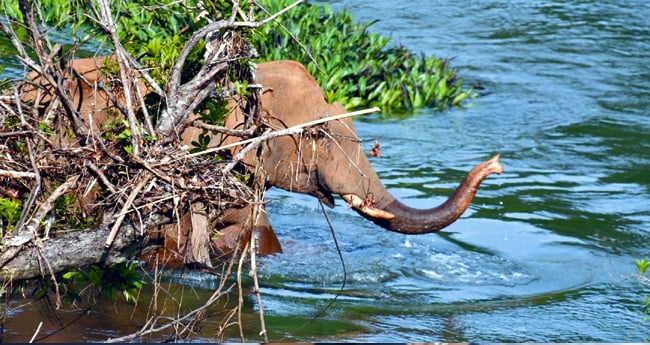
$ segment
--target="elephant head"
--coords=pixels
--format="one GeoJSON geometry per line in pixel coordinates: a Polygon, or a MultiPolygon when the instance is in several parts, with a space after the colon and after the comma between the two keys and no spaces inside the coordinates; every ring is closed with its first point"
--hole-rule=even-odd
{"type": "MultiPolygon", "coordinates": [[[[406,234],[420,234],[438,231],[456,220],[469,206],[481,182],[492,173],[500,174],[503,170],[498,155],[472,169],[451,196],[441,205],[428,209],[415,209],[407,206],[395,199],[386,189],[368,160],[358,140],[353,122],[348,118],[329,122],[324,126],[310,129],[297,136],[275,138],[265,143],[261,157],[268,184],[290,191],[311,194],[329,206],[334,207],[334,194],[338,194],[361,215],[386,229],[406,234]]],[[[271,127],[278,129],[293,126],[323,117],[345,113],[346,109],[338,103],[329,104],[324,100],[323,91],[302,64],[292,61],[275,61],[258,65],[257,80],[263,87],[262,105],[271,127]]],[[[243,121],[243,117],[234,115],[228,118],[229,125],[235,127],[243,121]]],[[[246,164],[253,164],[255,158],[250,155],[245,159],[246,164]]]]}

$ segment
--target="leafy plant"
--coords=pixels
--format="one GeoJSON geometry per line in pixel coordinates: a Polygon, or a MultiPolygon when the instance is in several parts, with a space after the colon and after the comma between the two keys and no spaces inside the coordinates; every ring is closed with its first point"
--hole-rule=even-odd
{"type": "Polygon", "coordinates": [[[238,95],[246,96],[248,93],[248,88],[249,84],[248,81],[244,80],[245,81],[235,81],[235,89],[238,95]]]}
{"type": "MultiPolygon", "coordinates": [[[[200,113],[199,119],[207,124],[214,125],[218,125],[222,124],[225,117],[230,111],[232,109],[228,106],[228,102],[224,99],[213,99],[208,102],[203,102],[196,110],[200,113]]],[[[219,134],[215,131],[210,131],[206,129],[203,129],[202,133],[200,133],[197,141],[192,141],[193,148],[189,151],[192,153],[203,151],[208,149],[212,136],[219,134]]],[[[236,87],[244,89],[247,88],[247,83],[238,82],[236,87]]]]}
{"type": "Polygon", "coordinates": [[[50,128],[49,128],[48,124],[44,122],[40,122],[38,127],[40,131],[49,135],[53,135],[56,133],[50,128]]]}
{"type": "Polygon", "coordinates": [[[241,174],[237,172],[233,172],[234,176],[240,181],[245,184],[247,184],[249,181],[251,177],[251,173],[241,174]]]}
{"type": "Polygon", "coordinates": [[[8,229],[11,231],[16,224],[20,218],[22,212],[21,209],[21,205],[20,201],[14,199],[6,198],[0,198],[0,215],[7,221],[8,225],[8,229]]]}
{"type": "MultiPolygon", "coordinates": [[[[455,69],[450,68],[447,60],[430,56],[419,56],[402,46],[389,46],[390,39],[367,30],[374,23],[356,23],[346,10],[336,13],[327,5],[303,4],[277,18],[292,34],[273,24],[261,26],[250,34],[248,30],[241,30],[243,39],[247,39],[257,48],[262,60],[292,59],[303,62],[323,87],[329,102],[338,101],[349,109],[378,106],[386,113],[408,113],[423,107],[439,109],[460,105],[463,100],[477,95],[470,89],[464,89],[455,69]],[[312,61],[299,42],[305,45],[317,62],[312,61]]],[[[230,1],[216,1],[207,6],[198,6],[199,1],[145,0],[114,3],[115,11],[119,10],[118,23],[118,36],[127,50],[145,66],[160,85],[166,85],[166,78],[182,47],[194,30],[206,23],[201,14],[205,10],[213,17],[228,17],[233,6],[230,1]]],[[[86,42],[93,38],[101,39],[104,33],[90,18],[76,8],[87,6],[83,1],[43,0],[39,4],[48,22],[58,29],[71,32],[76,42],[86,42]]],[[[202,65],[203,45],[199,44],[190,54],[189,63],[183,71],[183,80],[189,80],[202,65]]],[[[290,4],[293,0],[262,0],[258,2],[271,12],[276,12],[290,4]]],[[[9,17],[20,20],[17,0],[8,0],[6,6],[9,17]]],[[[251,1],[241,1],[239,5],[245,13],[251,6],[251,1]]],[[[237,89],[242,95],[246,94],[245,83],[239,83],[237,89]]],[[[66,52],[77,48],[65,47],[66,52]]]]}
{"type": "Polygon", "coordinates": [[[647,269],[650,265],[650,261],[649,261],[641,259],[639,260],[637,260],[636,264],[640,275],[645,275],[647,269]]]}
{"type": "Polygon", "coordinates": [[[69,229],[86,229],[91,228],[97,225],[98,218],[93,215],[87,215],[82,211],[83,207],[80,205],[83,201],[76,192],[69,192],[57,198],[54,202],[54,208],[51,210],[54,216],[51,226],[51,232],[54,233],[60,230],[69,231],[69,229]]]}
{"type": "MultiPolygon", "coordinates": [[[[385,112],[398,114],[411,112],[422,107],[441,109],[451,106],[458,106],[465,99],[476,96],[471,89],[463,89],[461,80],[457,78],[457,71],[450,68],[448,60],[433,57],[418,56],[403,46],[389,46],[390,39],[367,30],[373,23],[358,24],[354,22],[350,13],[344,10],[335,14],[328,5],[302,5],[283,15],[279,20],[313,55],[315,62],[291,35],[275,25],[264,26],[257,30],[251,38],[263,60],[293,59],[304,63],[311,74],[316,77],[324,91],[328,102],[338,101],[349,109],[378,106],[385,112]]],[[[279,10],[293,1],[287,0],[263,0],[258,2],[272,12],[279,10]]]]}
{"type": "Polygon", "coordinates": [[[200,120],[208,124],[217,125],[223,122],[225,116],[229,113],[231,109],[228,105],[228,101],[224,99],[215,99],[210,102],[203,103],[197,107],[197,111],[201,114],[199,117],[200,120]]]}
{"type": "Polygon", "coordinates": [[[190,142],[193,146],[193,147],[190,151],[190,153],[194,153],[204,151],[209,148],[209,144],[211,140],[211,136],[209,135],[208,130],[203,130],[199,135],[197,140],[195,141],[190,142]]]}
{"type": "Polygon", "coordinates": [[[77,288],[88,283],[97,288],[101,294],[108,298],[113,299],[117,296],[117,292],[121,292],[126,301],[135,303],[140,289],[144,286],[144,281],[139,271],[140,267],[136,262],[124,262],[113,266],[108,267],[97,265],[91,265],[86,272],[79,270],[73,270],[63,274],[63,278],[70,283],[70,287],[77,288]]]}

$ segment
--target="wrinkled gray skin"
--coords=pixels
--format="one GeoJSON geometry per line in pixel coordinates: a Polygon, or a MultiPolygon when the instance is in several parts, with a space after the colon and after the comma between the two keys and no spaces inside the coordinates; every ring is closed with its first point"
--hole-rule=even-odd
{"type": "MultiPolygon", "coordinates": [[[[263,145],[262,161],[268,186],[274,186],[290,191],[313,195],[329,206],[334,207],[334,194],[341,195],[361,215],[388,230],[410,234],[420,234],[438,231],[456,220],[470,204],[482,180],[490,174],[503,172],[497,156],[474,167],[446,202],[433,208],[422,210],[409,207],[396,200],[385,188],[369,162],[357,138],[353,122],[347,118],[328,122],[325,126],[306,131],[302,136],[282,137],[270,140],[263,145]]],[[[338,103],[329,105],[325,102],[322,90],[314,79],[301,64],[293,61],[275,61],[258,65],[257,80],[263,87],[262,107],[272,126],[277,129],[293,126],[323,117],[346,113],[345,109],[338,103]]],[[[232,114],[227,120],[227,126],[235,128],[240,126],[244,120],[242,114],[232,114]]],[[[265,254],[281,251],[274,234],[272,239],[259,241],[276,242],[265,254]]],[[[273,234],[267,219],[262,219],[260,224],[266,235],[273,234]]],[[[244,162],[252,168],[255,161],[254,154],[249,154],[244,162]]]]}

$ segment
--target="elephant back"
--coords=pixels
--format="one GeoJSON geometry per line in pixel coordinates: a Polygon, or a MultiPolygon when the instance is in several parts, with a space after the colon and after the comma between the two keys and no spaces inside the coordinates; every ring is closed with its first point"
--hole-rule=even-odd
{"type": "MultiPolygon", "coordinates": [[[[61,83],[63,87],[70,95],[79,114],[85,124],[97,133],[101,133],[103,125],[107,123],[115,113],[115,106],[110,100],[107,94],[99,85],[107,86],[111,85],[100,71],[108,64],[114,63],[115,57],[97,57],[77,59],[69,63],[64,72],[68,72],[65,79],[61,83]]],[[[26,85],[22,97],[22,101],[33,103],[39,107],[41,112],[45,110],[53,99],[52,95],[56,94],[55,87],[47,82],[43,82],[41,74],[32,71],[26,78],[34,83],[26,85]]],[[[126,105],[124,94],[120,85],[114,85],[111,90],[120,106],[125,107],[126,105]]],[[[138,88],[143,98],[148,92],[146,85],[138,78],[138,88]]],[[[52,141],[56,142],[58,138],[54,137],[52,141]]]]}

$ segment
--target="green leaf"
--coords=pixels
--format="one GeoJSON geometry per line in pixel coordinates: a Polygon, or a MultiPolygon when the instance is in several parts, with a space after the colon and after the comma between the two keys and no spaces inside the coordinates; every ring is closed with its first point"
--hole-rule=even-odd
{"type": "Polygon", "coordinates": [[[46,287],[38,289],[35,293],[34,296],[36,299],[39,299],[43,297],[47,294],[48,290],[49,289],[45,288],[46,287]]]}
{"type": "Polygon", "coordinates": [[[21,11],[19,5],[18,1],[14,0],[11,0],[4,3],[4,8],[6,11],[7,15],[13,19],[14,19],[19,22],[23,22],[23,16],[21,11]]]}
{"type": "Polygon", "coordinates": [[[73,278],[77,276],[78,272],[72,271],[71,271],[63,274],[62,277],[67,280],[73,279],[73,278]]]}
{"type": "Polygon", "coordinates": [[[424,102],[421,94],[417,89],[415,92],[414,100],[413,98],[412,106],[414,109],[418,109],[422,107],[424,102]]]}
{"type": "Polygon", "coordinates": [[[650,264],[650,261],[648,261],[641,259],[643,260],[637,260],[636,263],[640,276],[645,274],[647,269],[650,264]]]}
{"type": "Polygon", "coordinates": [[[20,201],[7,198],[0,198],[0,216],[4,217],[10,225],[15,225],[19,219],[22,213],[20,201]]]}
{"type": "Polygon", "coordinates": [[[235,85],[237,94],[244,96],[246,96],[248,93],[248,82],[247,80],[241,81],[237,80],[239,81],[235,81],[235,85]]]}
{"type": "MultiPolygon", "coordinates": [[[[54,130],[53,130],[49,128],[47,123],[41,122],[40,121],[38,127],[40,131],[48,134],[49,135],[53,135],[55,134],[54,130]]],[[[0,72],[1,74],[1,70],[0,68],[0,72]]]]}
{"type": "Polygon", "coordinates": [[[126,139],[130,139],[131,137],[131,132],[129,129],[125,129],[115,138],[122,140],[126,139]]]}
{"type": "Polygon", "coordinates": [[[89,268],[87,275],[89,282],[94,285],[100,287],[102,281],[103,273],[102,269],[98,266],[94,265],[89,268]]]}
{"type": "Polygon", "coordinates": [[[148,50],[150,55],[159,56],[161,52],[162,44],[162,38],[160,37],[156,37],[152,39],[151,39],[148,44],[148,50]]]}
{"type": "Polygon", "coordinates": [[[463,100],[469,97],[470,95],[469,91],[468,93],[462,93],[455,96],[452,102],[453,105],[457,105],[463,100]]]}

